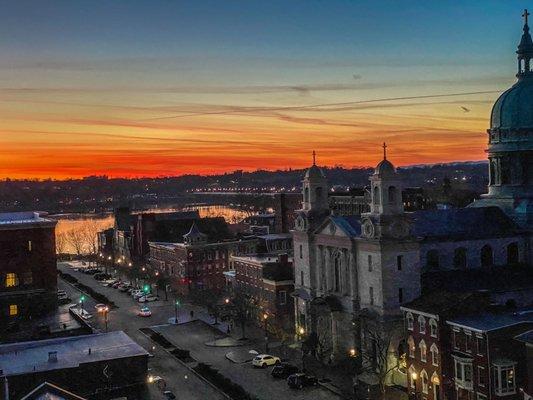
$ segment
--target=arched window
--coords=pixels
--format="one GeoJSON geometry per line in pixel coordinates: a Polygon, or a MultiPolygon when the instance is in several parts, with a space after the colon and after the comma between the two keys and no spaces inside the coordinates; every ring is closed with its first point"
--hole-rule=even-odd
{"type": "Polygon", "coordinates": [[[420,359],[422,362],[426,362],[427,356],[427,347],[424,340],[421,340],[419,344],[420,354],[420,359]]]}
{"type": "Polygon", "coordinates": [[[341,284],[340,280],[341,272],[341,260],[340,253],[336,253],[334,257],[334,291],[339,292],[341,289],[341,284]]]}
{"type": "Polygon", "coordinates": [[[394,186],[390,186],[388,189],[388,200],[391,204],[395,202],[396,200],[396,187],[394,186]]]}
{"type": "Polygon", "coordinates": [[[426,322],[425,318],[421,315],[418,317],[419,329],[419,333],[424,334],[426,333],[426,322]]]}
{"type": "Polygon", "coordinates": [[[309,189],[310,188],[306,187],[304,189],[304,202],[308,202],[310,201],[309,196],[309,189]]]}
{"type": "Polygon", "coordinates": [[[520,263],[519,262],[519,252],[518,243],[515,242],[511,243],[507,246],[507,263],[511,265],[520,263]]]}
{"type": "Polygon", "coordinates": [[[435,343],[433,343],[430,348],[431,357],[432,361],[432,365],[437,366],[438,366],[438,357],[439,353],[438,348],[435,343]]]}
{"type": "Polygon", "coordinates": [[[414,358],[415,356],[415,345],[414,340],[412,336],[409,336],[408,340],[407,340],[409,356],[410,358],[414,358]]]}
{"type": "Polygon", "coordinates": [[[435,319],[431,318],[429,322],[430,330],[430,335],[433,337],[437,337],[437,323],[435,319]]]}
{"type": "Polygon", "coordinates": [[[322,187],[317,187],[315,190],[316,200],[321,200],[322,196],[322,187]]]}
{"type": "Polygon", "coordinates": [[[480,254],[481,262],[481,266],[484,267],[489,267],[493,265],[493,254],[492,249],[490,245],[486,245],[482,247],[480,254]]]}
{"type": "Polygon", "coordinates": [[[413,315],[409,312],[406,314],[407,328],[408,330],[412,331],[413,329],[414,319],[413,315]]]}
{"type": "Polygon", "coordinates": [[[495,176],[496,170],[496,163],[492,160],[490,160],[489,165],[489,185],[495,185],[496,183],[496,174],[495,176]]]}
{"type": "Polygon", "coordinates": [[[467,249],[463,247],[461,247],[454,250],[454,258],[453,263],[454,261],[454,268],[459,269],[465,269],[467,266],[467,249]]]}
{"type": "Polygon", "coordinates": [[[380,191],[378,186],[375,186],[373,190],[373,201],[375,205],[379,204],[380,202],[379,198],[380,196],[380,191]]]}
{"type": "Polygon", "coordinates": [[[424,394],[428,394],[428,385],[429,381],[428,380],[428,376],[425,370],[422,370],[420,376],[421,377],[422,391],[424,394]]]}
{"type": "Polygon", "coordinates": [[[409,370],[408,378],[409,376],[410,387],[414,389],[416,388],[416,381],[417,377],[416,368],[413,366],[415,365],[410,365],[408,372],[409,370]]]}
{"type": "Polygon", "coordinates": [[[438,250],[434,249],[427,251],[426,258],[426,264],[427,268],[434,269],[439,268],[439,254],[438,250]]]}

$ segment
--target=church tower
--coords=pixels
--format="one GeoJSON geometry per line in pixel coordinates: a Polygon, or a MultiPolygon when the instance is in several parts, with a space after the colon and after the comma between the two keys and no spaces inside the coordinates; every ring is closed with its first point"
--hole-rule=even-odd
{"type": "Polygon", "coordinates": [[[517,81],[513,86],[502,94],[493,106],[491,117],[491,124],[488,132],[489,179],[488,194],[483,195],[481,199],[470,205],[474,207],[498,206],[524,228],[529,229],[533,226],[533,62],[533,42],[529,31],[528,20],[529,13],[526,9],[523,14],[524,19],[523,32],[517,51],[518,70],[516,75],[517,81]]]}
{"type": "Polygon", "coordinates": [[[311,211],[320,212],[328,209],[328,186],[326,178],[323,172],[316,164],[316,154],[313,150],[313,163],[306,173],[303,182],[303,197],[302,208],[306,211],[311,211]]]}
{"type": "Polygon", "coordinates": [[[401,305],[414,299],[420,295],[420,273],[418,244],[410,234],[411,222],[408,214],[404,212],[402,197],[402,181],[393,164],[387,159],[386,144],[383,143],[383,159],[376,167],[370,178],[371,190],[370,212],[362,214],[361,236],[358,241],[357,261],[359,277],[359,288],[361,308],[371,310],[383,318],[392,317],[399,315],[401,305]]]}

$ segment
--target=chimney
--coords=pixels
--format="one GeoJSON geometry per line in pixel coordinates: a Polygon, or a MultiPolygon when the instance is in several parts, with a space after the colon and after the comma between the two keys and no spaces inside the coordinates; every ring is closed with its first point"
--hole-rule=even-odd
{"type": "Polygon", "coordinates": [[[51,351],[49,352],[48,353],[48,362],[56,362],[58,361],[57,356],[57,351],[51,351]]]}

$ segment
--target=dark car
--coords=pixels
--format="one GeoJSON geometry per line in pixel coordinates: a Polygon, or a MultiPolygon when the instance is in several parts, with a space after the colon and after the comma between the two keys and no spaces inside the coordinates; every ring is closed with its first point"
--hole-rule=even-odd
{"type": "Polygon", "coordinates": [[[318,386],[318,380],[316,377],[302,373],[296,373],[291,375],[287,379],[287,383],[290,388],[301,389],[308,386],[318,386]]]}
{"type": "Polygon", "coordinates": [[[112,278],[113,277],[109,274],[101,272],[99,272],[95,274],[94,273],[93,278],[96,280],[101,281],[112,278]]]}
{"type": "Polygon", "coordinates": [[[283,363],[280,365],[274,366],[274,367],[271,372],[272,377],[277,378],[287,378],[291,375],[299,372],[299,368],[291,364],[283,363]]]}
{"type": "Polygon", "coordinates": [[[163,393],[166,398],[167,399],[172,400],[176,399],[176,396],[172,393],[174,392],[168,391],[164,391],[163,393]]]}

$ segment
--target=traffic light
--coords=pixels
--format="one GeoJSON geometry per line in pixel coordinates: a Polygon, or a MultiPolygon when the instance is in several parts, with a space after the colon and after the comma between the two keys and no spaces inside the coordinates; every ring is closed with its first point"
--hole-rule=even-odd
{"type": "Polygon", "coordinates": [[[178,306],[180,305],[180,301],[178,300],[176,300],[176,304],[175,302],[176,306],[178,306]]]}
{"type": "Polygon", "coordinates": [[[143,290],[146,294],[147,293],[149,292],[149,285],[144,285],[143,290]]]}
{"type": "Polygon", "coordinates": [[[82,295],[80,298],[80,302],[84,302],[85,300],[85,296],[82,295]]]}

